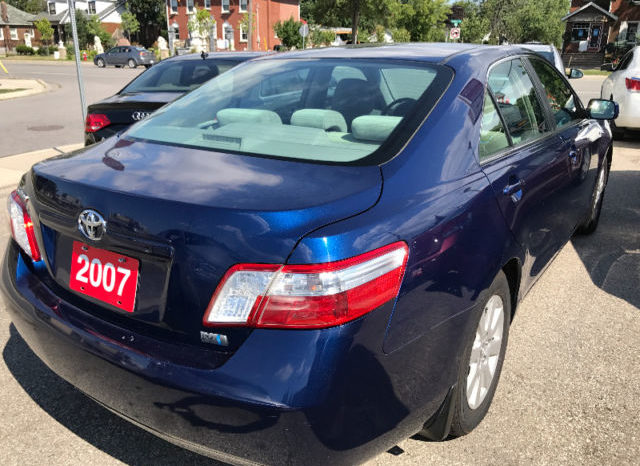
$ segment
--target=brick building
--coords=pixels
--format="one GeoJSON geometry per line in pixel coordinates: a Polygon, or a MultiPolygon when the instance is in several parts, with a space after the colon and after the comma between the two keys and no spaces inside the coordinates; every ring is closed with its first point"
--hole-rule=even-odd
{"type": "MultiPolygon", "coordinates": [[[[241,23],[243,16],[248,13],[248,0],[168,0],[167,5],[170,26],[176,24],[178,28],[178,37],[182,42],[190,38],[188,27],[189,18],[196,13],[196,9],[207,9],[215,20],[215,25],[212,30],[216,40],[216,49],[248,50],[248,32],[241,23]]],[[[252,0],[254,24],[253,35],[253,50],[272,50],[274,46],[281,43],[273,31],[273,27],[276,22],[291,19],[298,21],[300,17],[299,0],[252,0]]]]}
{"type": "Polygon", "coordinates": [[[596,67],[603,63],[605,54],[615,54],[616,49],[623,50],[635,45],[637,35],[640,31],[640,0],[597,0],[593,1],[579,0],[572,0],[569,14],[562,19],[566,24],[562,50],[563,59],[567,65],[571,61],[572,66],[585,67],[596,67]]]}
{"type": "Polygon", "coordinates": [[[29,45],[36,46],[40,45],[39,38],[39,34],[33,24],[34,16],[7,4],[3,0],[0,4],[0,54],[14,52],[17,45],[29,45]]]}

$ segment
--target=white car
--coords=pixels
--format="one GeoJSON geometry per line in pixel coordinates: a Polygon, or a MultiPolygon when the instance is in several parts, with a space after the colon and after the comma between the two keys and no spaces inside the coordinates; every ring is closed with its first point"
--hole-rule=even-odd
{"type": "MultiPolygon", "coordinates": [[[[606,78],[601,87],[601,98],[612,100],[618,103],[619,107],[619,115],[617,119],[611,122],[611,128],[615,137],[624,137],[624,129],[640,129],[640,47],[635,47],[628,52],[622,58],[611,74],[606,78]]],[[[603,70],[611,67],[604,65],[603,70]]]]}
{"type": "Polygon", "coordinates": [[[534,51],[554,65],[558,71],[564,75],[565,73],[565,68],[560,54],[555,46],[551,45],[534,42],[522,44],[513,44],[516,46],[528,49],[534,51]]]}

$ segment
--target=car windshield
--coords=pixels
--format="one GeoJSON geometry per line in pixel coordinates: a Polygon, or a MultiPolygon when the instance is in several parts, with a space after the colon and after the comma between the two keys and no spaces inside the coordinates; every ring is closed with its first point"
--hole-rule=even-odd
{"type": "Polygon", "coordinates": [[[152,67],[130,83],[119,94],[145,92],[188,92],[198,87],[207,81],[237,65],[240,61],[234,60],[200,60],[167,60],[152,67]]]}
{"type": "Polygon", "coordinates": [[[450,82],[452,71],[446,67],[420,62],[398,60],[270,59],[246,63],[215,79],[160,111],[128,132],[126,137],[213,150],[237,152],[246,154],[340,163],[354,162],[370,155],[388,140],[401,147],[427,114],[450,82]]]}

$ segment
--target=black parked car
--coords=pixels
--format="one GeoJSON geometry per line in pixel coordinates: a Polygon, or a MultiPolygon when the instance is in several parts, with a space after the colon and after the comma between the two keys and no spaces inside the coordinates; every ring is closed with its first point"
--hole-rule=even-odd
{"type": "Polygon", "coordinates": [[[194,89],[209,80],[242,62],[264,54],[257,52],[194,54],[173,57],[162,61],[152,68],[139,75],[115,95],[88,106],[85,128],[85,145],[93,144],[124,130],[137,121],[144,119],[151,113],[167,103],[194,89]]]}
{"type": "Polygon", "coordinates": [[[151,67],[156,61],[154,54],[143,47],[139,46],[117,46],[104,53],[94,56],[94,64],[102,69],[108,65],[119,67],[127,66],[130,68],[135,68],[139,66],[151,67]]]}

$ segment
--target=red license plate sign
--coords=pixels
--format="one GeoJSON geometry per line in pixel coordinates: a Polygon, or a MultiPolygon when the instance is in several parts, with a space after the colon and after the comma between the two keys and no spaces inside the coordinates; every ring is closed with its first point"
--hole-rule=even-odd
{"type": "Polygon", "coordinates": [[[74,241],[72,251],[70,280],[69,285],[71,289],[99,300],[128,312],[133,312],[134,308],[137,289],[139,261],[132,258],[74,241]]]}

